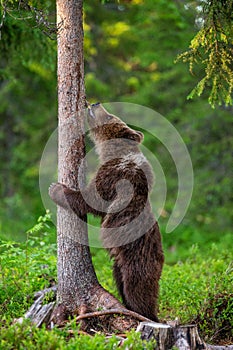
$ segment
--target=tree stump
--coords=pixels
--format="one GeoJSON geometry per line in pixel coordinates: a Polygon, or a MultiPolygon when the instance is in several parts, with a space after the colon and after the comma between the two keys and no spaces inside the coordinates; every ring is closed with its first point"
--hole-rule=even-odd
{"type": "Polygon", "coordinates": [[[198,333],[197,325],[188,325],[182,326],[156,323],[152,322],[141,322],[137,329],[138,332],[141,332],[141,338],[148,341],[154,339],[156,340],[156,345],[155,350],[169,350],[173,349],[184,350],[233,350],[233,345],[223,346],[210,345],[205,343],[200,337],[198,333]]]}

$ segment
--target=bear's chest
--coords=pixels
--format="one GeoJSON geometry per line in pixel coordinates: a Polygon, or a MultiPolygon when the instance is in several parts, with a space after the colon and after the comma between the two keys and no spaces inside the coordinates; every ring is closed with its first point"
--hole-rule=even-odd
{"type": "Polygon", "coordinates": [[[141,192],[147,195],[148,191],[148,185],[147,172],[146,167],[147,163],[144,156],[139,155],[138,157],[133,157],[129,155],[120,158],[116,158],[109,160],[102,164],[98,170],[95,178],[97,191],[104,200],[109,201],[113,201],[120,192],[122,196],[127,195],[127,191],[133,191],[134,194],[141,192]]]}

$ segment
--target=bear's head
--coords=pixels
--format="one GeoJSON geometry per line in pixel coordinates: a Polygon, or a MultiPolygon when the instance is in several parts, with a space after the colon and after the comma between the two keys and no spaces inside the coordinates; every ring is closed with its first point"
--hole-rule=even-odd
{"type": "Polygon", "coordinates": [[[100,103],[96,103],[88,106],[88,121],[90,128],[90,133],[92,138],[95,143],[98,143],[110,140],[117,139],[125,139],[133,141],[137,143],[141,143],[143,139],[143,135],[140,131],[136,131],[130,128],[119,118],[112,114],[108,113],[105,109],[100,103]]]}

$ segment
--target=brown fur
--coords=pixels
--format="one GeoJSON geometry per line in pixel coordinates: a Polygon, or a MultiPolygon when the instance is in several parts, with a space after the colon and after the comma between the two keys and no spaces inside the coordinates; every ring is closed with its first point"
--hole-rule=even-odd
{"type": "Polygon", "coordinates": [[[137,312],[157,322],[157,304],[159,284],[164,258],[158,225],[154,218],[148,198],[149,192],[153,184],[153,176],[150,165],[137,146],[143,139],[143,133],[131,129],[117,117],[109,114],[99,103],[90,107],[88,121],[91,128],[91,136],[95,144],[100,160],[100,166],[95,176],[89,185],[81,192],[72,190],[61,184],[52,184],[49,191],[51,198],[58,204],[68,209],[70,208],[80,217],[89,212],[102,217],[101,235],[104,246],[109,250],[110,256],[114,259],[113,272],[117,287],[125,305],[129,309],[137,312]]]}

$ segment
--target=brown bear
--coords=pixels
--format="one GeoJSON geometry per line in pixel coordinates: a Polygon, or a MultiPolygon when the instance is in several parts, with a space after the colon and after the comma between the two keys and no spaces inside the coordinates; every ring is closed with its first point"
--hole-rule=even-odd
{"type": "Polygon", "coordinates": [[[157,314],[157,303],[160,279],[164,258],[159,228],[152,212],[148,197],[153,184],[153,174],[150,165],[138,147],[143,139],[143,134],[128,127],[122,120],[106,111],[100,103],[89,106],[88,111],[88,121],[90,128],[90,134],[99,156],[100,164],[96,173],[89,185],[81,191],[75,191],[59,183],[51,185],[49,191],[50,196],[55,203],[67,209],[71,209],[81,218],[87,213],[101,216],[102,220],[101,229],[101,236],[104,247],[107,248],[114,261],[113,272],[117,287],[124,303],[127,308],[140,314],[154,321],[158,321],[157,314]]]}

